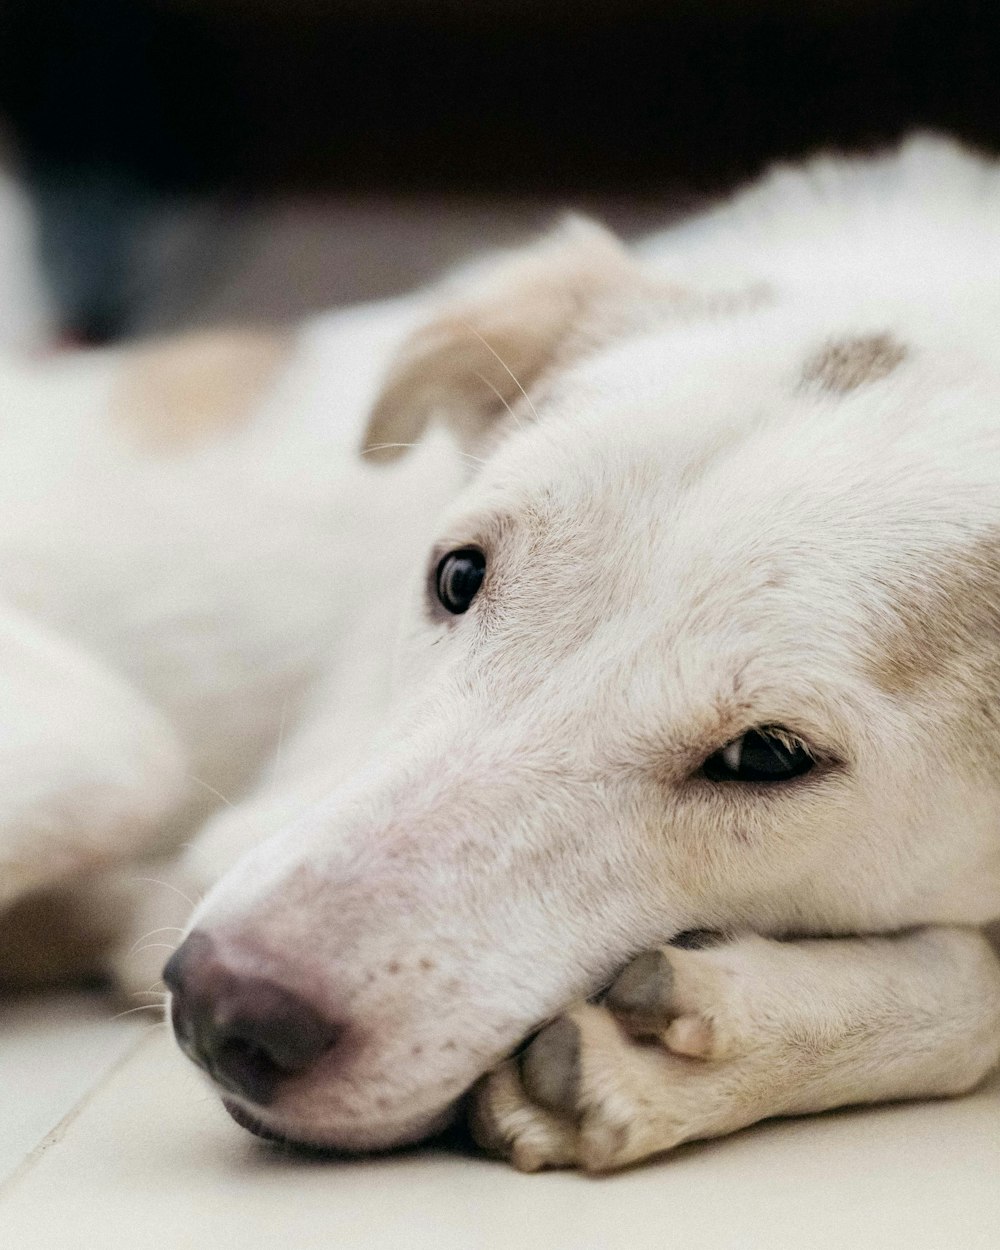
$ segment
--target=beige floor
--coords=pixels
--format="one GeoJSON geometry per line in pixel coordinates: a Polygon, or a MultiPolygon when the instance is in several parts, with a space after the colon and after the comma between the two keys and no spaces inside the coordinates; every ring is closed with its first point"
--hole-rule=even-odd
{"type": "Polygon", "coordinates": [[[592,1180],[564,1173],[522,1177],[498,1164],[428,1150],[363,1161],[315,1162],[278,1153],[237,1129],[173,1048],[162,1029],[105,1022],[104,1048],[95,1044],[96,1007],[74,999],[44,1010],[22,1008],[18,1022],[7,1018],[2,1044],[3,1133],[7,1156],[19,1123],[23,1161],[0,1189],[0,1245],[11,1250],[231,1250],[338,1250],[642,1250],[695,1245],[718,1250],[905,1250],[995,1250],[1000,1244],[1000,1078],[970,1098],[937,1104],[901,1106],[765,1125],[728,1140],[687,1148],[660,1162],[611,1179],[592,1180]],[[62,1120],[45,1128],[29,1150],[27,1119],[38,1129],[60,1097],[65,1103],[62,1120]],[[63,1045],[57,1042],[56,1018],[61,1016],[63,1045]]]}
{"type": "Polygon", "coordinates": [[[31,1150],[59,1125],[65,1115],[83,1099],[108,1070],[130,1050],[141,1026],[131,1018],[112,1019],[106,1000],[93,995],[65,993],[44,998],[4,999],[0,990],[0,1183],[19,1167],[31,1150]]]}

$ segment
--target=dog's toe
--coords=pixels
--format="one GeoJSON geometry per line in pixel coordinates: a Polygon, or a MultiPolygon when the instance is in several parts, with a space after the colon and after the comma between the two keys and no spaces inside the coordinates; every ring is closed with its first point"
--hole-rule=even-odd
{"type": "Polygon", "coordinates": [[[489,1154],[507,1158],[519,1171],[534,1172],[546,1168],[574,1166],[577,1161],[576,1127],[534,1101],[524,1088],[520,1068],[516,1060],[509,1060],[482,1079],[472,1091],[469,1122],[473,1138],[489,1154]]]}
{"type": "Polygon", "coordinates": [[[723,953],[719,935],[698,935],[698,941],[686,941],[647,951],[635,958],[624,970],[608,991],[604,1004],[627,1035],[638,1042],[655,1042],[680,1055],[698,1058],[721,1057],[726,1050],[725,1039],[714,1029],[711,1006],[720,997],[718,957],[723,953]]]}
{"type": "Polygon", "coordinates": [[[578,1023],[570,1017],[564,1015],[542,1030],[528,1046],[521,1060],[521,1077],[526,1092],[538,1104],[560,1114],[572,1115],[577,1105],[580,1085],[581,1032],[578,1023]]]}

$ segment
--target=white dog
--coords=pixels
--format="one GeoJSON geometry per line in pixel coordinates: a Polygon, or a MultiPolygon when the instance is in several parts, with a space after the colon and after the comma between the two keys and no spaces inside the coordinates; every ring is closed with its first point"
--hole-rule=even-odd
{"type": "MultiPolygon", "coordinates": [[[[615,1168],[690,1139],[725,1133],[767,1116],[970,1089],[1000,1058],[1000,968],[979,927],[1000,913],[1000,170],[940,140],[918,139],[890,158],[782,170],[732,204],[629,252],[597,226],[574,221],[536,246],[467,271],[433,294],[319,319],[285,342],[263,336],[207,338],[3,370],[0,567],[4,652],[0,865],[8,976],[50,975],[54,908],[78,965],[152,927],[169,888],[209,890],[165,973],[179,1044],[215,1079],[236,1119],[264,1135],[353,1150],[416,1140],[447,1122],[468,1089],[478,1139],[523,1167],[615,1168]],[[115,866],[166,855],[204,827],[175,868],[115,866]],[[165,883],[134,899],[142,875],[165,883]]],[[[119,975],[141,985],[143,971],[120,954],[119,975]]]]}

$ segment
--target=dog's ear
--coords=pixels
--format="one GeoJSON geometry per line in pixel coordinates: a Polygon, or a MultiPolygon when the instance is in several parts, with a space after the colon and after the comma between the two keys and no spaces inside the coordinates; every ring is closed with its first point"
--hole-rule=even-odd
{"type": "Polygon", "coordinates": [[[504,412],[524,401],[531,388],[554,362],[566,356],[572,339],[594,309],[640,284],[640,269],[624,246],[601,225],[574,216],[534,246],[514,252],[447,283],[439,313],[406,341],[388,373],[372,412],[365,438],[365,451],[371,459],[392,459],[421,436],[431,419],[449,423],[463,447],[476,446],[504,412]]]}

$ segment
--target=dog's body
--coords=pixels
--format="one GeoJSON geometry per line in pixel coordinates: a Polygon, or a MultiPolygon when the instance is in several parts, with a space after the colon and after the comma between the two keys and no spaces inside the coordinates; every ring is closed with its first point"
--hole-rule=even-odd
{"type": "MultiPolygon", "coordinates": [[[[728,207],[629,252],[585,224],[423,297],[319,320],[286,344],[256,338],[5,369],[0,579],[6,647],[0,898],[27,933],[32,910],[58,890],[89,918],[137,875],[210,892],[169,975],[181,1044],[234,1096],[235,1113],[256,1128],[349,1149],[416,1139],[447,1119],[459,1095],[542,1021],[602,987],[632,956],[693,928],[747,934],[704,949],[665,946],[631,964],[602,1004],[578,1004],[479,1085],[473,1115],[481,1139],[526,1167],[577,1163],[603,1169],[770,1115],[969,1088],[1000,1058],[1000,971],[977,927],[1000,916],[1000,283],[1000,171],[939,141],[921,140],[879,162],[823,162],[775,176],[728,207]],[[447,552],[480,552],[486,577],[468,605],[442,610],[447,552]],[[451,422],[464,450],[437,432],[389,468],[370,461],[420,437],[429,418],[451,422]],[[201,831],[176,868],[119,866],[171,851],[201,831]],[[788,779],[745,770],[752,751],[772,750],[788,779]],[[314,1054],[287,1046],[292,1015],[318,1038],[314,1054]]],[[[158,928],[153,886],[129,932],[158,928]]],[[[7,968],[29,962],[8,923],[7,968]]],[[[118,973],[134,984],[150,974],[118,955],[118,973]]]]}

